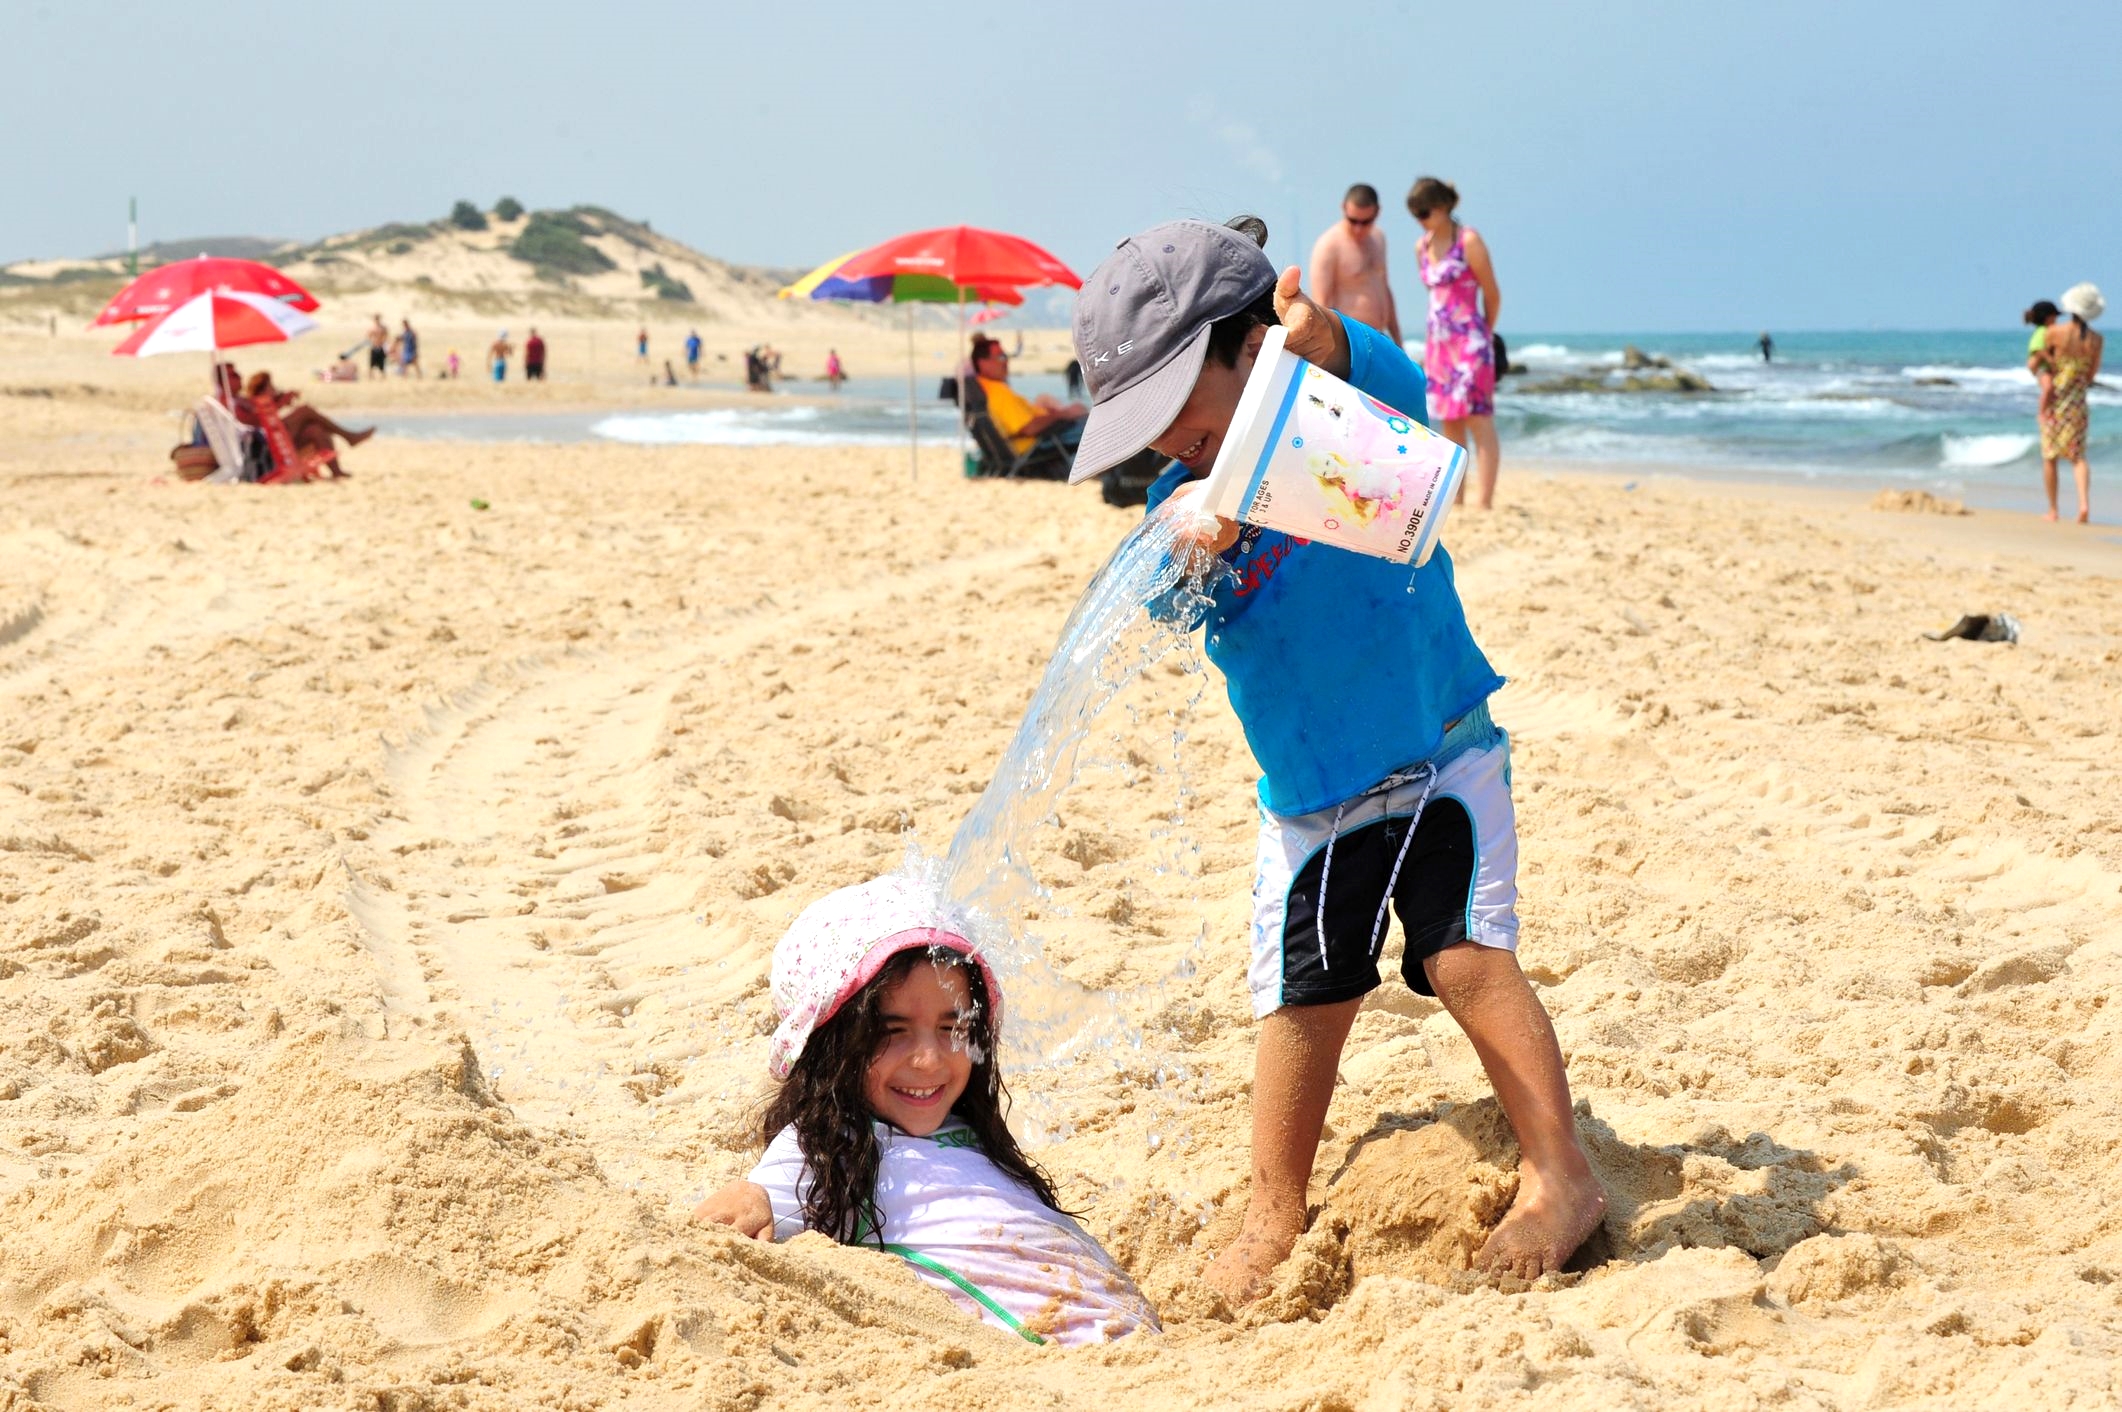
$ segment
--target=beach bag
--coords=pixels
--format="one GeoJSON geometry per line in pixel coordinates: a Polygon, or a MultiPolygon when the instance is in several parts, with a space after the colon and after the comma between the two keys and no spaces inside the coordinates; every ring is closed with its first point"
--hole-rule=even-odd
{"type": "Polygon", "coordinates": [[[187,411],[180,424],[180,434],[183,439],[169,453],[175,471],[181,480],[194,481],[204,479],[218,469],[218,459],[207,442],[204,428],[195,412],[187,411]]]}
{"type": "Polygon", "coordinates": [[[186,481],[196,481],[204,479],[218,469],[218,460],[210,447],[198,445],[186,444],[171,448],[170,459],[179,478],[186,481]]]}
{"type": "Polygon", "coordinates": [[[1492,354],[1495,378],[1500,379],[1510,371],[1510,365],[1506,341],[1501,334],[1493,334],[1492,339],[1492,354]]]}

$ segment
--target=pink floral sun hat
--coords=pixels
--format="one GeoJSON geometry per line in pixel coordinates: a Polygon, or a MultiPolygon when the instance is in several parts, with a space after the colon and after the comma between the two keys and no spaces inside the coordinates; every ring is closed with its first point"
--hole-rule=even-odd
{"type": "Polygon", "coordinates": [[[981,969],[997,1034],[1001,1024],[1002,994],[992,969],[968,938],[973,920],[926,881],[902,874],[891,874],[829,893],[806,907],[775,947],[771,973],[771,998],[782,1019],[769,1044],[769,1069],[776,1079],[786,1079],[811,1034],[825,1023],[899,952],[937,946],[969,956],[981,969]]]}

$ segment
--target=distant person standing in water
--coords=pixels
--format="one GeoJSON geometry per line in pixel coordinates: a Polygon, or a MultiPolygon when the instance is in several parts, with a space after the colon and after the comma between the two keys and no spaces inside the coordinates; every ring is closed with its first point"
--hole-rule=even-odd
{"type": "Polygon", "coordinates": [[[637,361],[644,364],[649,362],[649,334],[645,327],[640,327],[637,333],[637,361]]]}
{"type": "Polygon", "coordinates": [[[534,326],[530,329],[524,348],[524,376],[527,381],[543,381],[545,372],[546,344],[534,326]]]}
{"type": "Polygon", "coordinates": [[[829,349],[826,365],[826,378],[832,390],[837,392],[846,378],[844,366],[836,349],[829,349]]]}
{"type": "Polygon", "coordinates": [[[2059,320],[2048,328],[2045,344],[2053,372],[2041,402],[2042,455],[2046,469],[2046,490],[2050,506],[2044,518],[2058,519],[2055,462],[2072,461],[2079,504],[2077,523],[2090,523],[2090,470],[2086,449],[2089,427],[2087,392],[2100,371],[2105,338],[2088,326],[2104,312],[2104,299],[2097,287],[2087,282],[2072,287],[2057,301],[2068,320],[2059,320]]]}
{"type": "Polygon", "coordinates": [[[490,346],[489,354],[492,378],[497,384],[505,381],[508,363],[514,352],[514,348],[509,339],[508,332],[504,328],[490,346]]]}
{"type": "Polygon", "coordinates": [[[1494,329],[1500,310],[1500,293],[1487,247],[1480,234],[1452,217],[1459,197],[1453,185],[1426,175],[1415,182],[1407,198],[1408,209],[1424,230],[1417,247],[1418,272],[1430,295],[1424,363],[1430,415],[1445,437],[1473,451],[1475,467],[1474,505],[1483,510],[1492,508],[1500,464],[1500,448],[1494,425],[1494,329]]]}
{"type": "Polygon", "coordinates": [[[1766,364],[1772,361],[1774,343],[1768,331],[1762,331],[1757,341],[1762,361],[1766,364]]]}
{"type": "Polygon", "coordinates": [[[699,375],[699,366],[702,348],[702,341],[695,328],[689,332],[684,344],[684,354],[690,378],[697,379],[699,375]]]}
{"type": "Polygon", "coordinates": [[[1314,300],[1387,334],[1395,344],[1401,343],[1401,332],[1387,274],[1387,242],[1377,223],[1380,212],[1379,196],[1373,186],[1359,182],[1348,189],[1342,204],[1342,219],[1320,236],[1312,249],[1311,278],[1314,300]]]}

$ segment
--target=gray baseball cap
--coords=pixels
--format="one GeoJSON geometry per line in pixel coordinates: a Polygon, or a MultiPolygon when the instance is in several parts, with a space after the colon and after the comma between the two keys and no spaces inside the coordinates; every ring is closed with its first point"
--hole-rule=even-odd
{"type": "Polygon", "coordinates": [[[1191,394],[1205,360],[1211,323],[1243,311],[1276,285],[1275,267],[1250,236],[1227,227],[1187,219],[1159,225],[1121,241],[1084,284],[1076,302],[1072,333],[1092,402],[1069,480],[1079,483],[1133,456],[1171,425],[1191,394]]]}

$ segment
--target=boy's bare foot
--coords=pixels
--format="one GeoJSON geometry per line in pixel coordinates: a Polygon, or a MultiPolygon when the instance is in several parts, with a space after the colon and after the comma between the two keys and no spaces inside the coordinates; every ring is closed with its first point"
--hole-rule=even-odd
{"type": "Polygon", "coordinates": [[[351,433],[347,437],[348,446],[361,445],[375,434],[375,428],[372,427],[351,433]]]}
{"type": "Polygon", "coordinates": [[[1587,1166],[1582,1172],[1565,1177],[1542,1177],[1537,1170],[1521,1163],[1519,1191],[1508,1213],[1493,1231],[1474,1260],[1475,1268],[1495,1275],[1513,1275],[1528,1281],[1561,1269],[1598,1227],[1606,1208],[1604,1192],[1587,1166]]]}
{"type": "Polygon", "coordinates": [[[2081,509],[2076,518],[2076,522],[2080,524],[2089,524],[2089,509],[2081,509]]]}
{"type": "Polygon", "coordinates": [[[1290,1255],[1302,1227],[1257,1227],[1249,1220],[1246,1228],[1204,1271],[1203,1279],[1221,1295],[1233,1310],[1258,1298],[1266,1291],[1274,1270],[1290,1255]]]}
{"type": "Polygon", "coordinates": [[[2058,510],[2054,508],[2050,508],[2044,514],[2042,518],[2049,522],[2057,522],[2059,518],[2058,510]]]}

